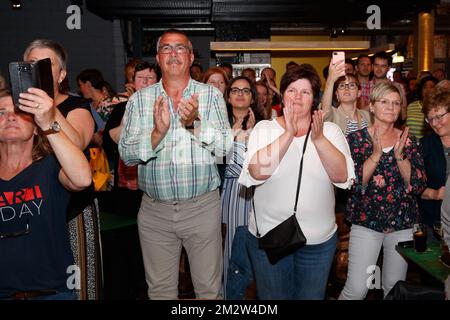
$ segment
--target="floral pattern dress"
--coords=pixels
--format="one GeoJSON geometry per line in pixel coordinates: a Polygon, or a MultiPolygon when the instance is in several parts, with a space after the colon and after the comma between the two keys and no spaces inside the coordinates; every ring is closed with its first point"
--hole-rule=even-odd
{"type": "Polygon", "coordinates": [[[102,119],[103,121],[107,122],[112,111],[115,105],[119,103],[124,102],[128,100],[128,98],[123,96],[118,95],[118,96],[107,97],[102,101],[100,103],[96,108],[96,110],[99,115],[102,119]]]}
{"type": "Polygon", "coordinates": [[[367,185],[362,185],[363,164],[373,152],[372,140],[367,129],[363,129],[348,135],[348,141],[354,162],[356,178],[352,187],[350,199],[347,203],[347,210],[348,220],[355,224],[380,232],[387,233],[411,228],[419,219],[419,212],[416,197],[426,188],[426,177],[421,147],[414,135],[408,135],[404,150],[404,158],[409,160],[411,164],[411,176],[409,186],[405,185],[395,158],[393,148],[383,153],[377,166],[367,185]]]}

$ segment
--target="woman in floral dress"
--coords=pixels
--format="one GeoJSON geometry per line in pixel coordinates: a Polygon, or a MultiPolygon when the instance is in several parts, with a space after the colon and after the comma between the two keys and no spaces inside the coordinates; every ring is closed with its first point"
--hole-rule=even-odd
{"type": "Polygon", "coordinates": [[[348,140],[355,166],[356,177],[347,206],[348,219],[352,222],[349,247],[349,264],[346,284],[340,295],[339,299],[364,299],[372,284],[371,274],[377,272],[376,263],[382,246],[383,248],[383,261],[381,277],[381,284],[385,296],[397,281],[406,279],[407,263],[394,248],[399,241],[413,240],[413,224],[417,222],[419,213],[416,198],[426,186],[426,178],[421,150],[417,139],[409,133],[407,127],[403,132],[395,128],[394,124],[400,113],[403,99],[400,88],[392,82],[384,82],[375,86],[370,96],[370,111],[374,116],[374,123],[372,127],[363,129],[350,134],[348,140]]]}

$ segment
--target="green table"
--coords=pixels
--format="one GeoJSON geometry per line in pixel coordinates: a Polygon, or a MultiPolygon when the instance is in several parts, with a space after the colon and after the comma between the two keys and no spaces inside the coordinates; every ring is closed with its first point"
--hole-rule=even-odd
{"type": "Polygon", "coordinates": [[[421,253],[416,252],[414,248],[403,248],[396,245],[396,249],[407,261],[411,261],[417,265],[428,273],[436,279],[443,283],[444,283],[446,278],[450,275],[450,268],[447,267],[438,260],[442,253],[441,250],[440,243],[434,240],[428,240],[427,245],[429,246],[425,252],[421,253]]]}

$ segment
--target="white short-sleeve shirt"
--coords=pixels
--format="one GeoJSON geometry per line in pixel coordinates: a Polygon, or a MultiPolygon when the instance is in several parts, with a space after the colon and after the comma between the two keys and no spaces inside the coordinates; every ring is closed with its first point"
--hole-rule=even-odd
{"type": "MultiPolygon", "coordinates": [[[[276,119],[271,121],[260,121],[253,130],[250,137],[242,171],[238,182],[248,187],[256,185],[254,199],[259,232],[262,236],[283,221],[293,214],[300,161],[306,136],[295,138],[270,178],[264,181],[254,179],[250,174],[248,168],[249,162],[255,153],[276,140],[285,131],[276,119]]],[[[309,137],[303,165],[303,171],[297,211],[297,218],[309,244],[320,244],[331,238],[336,230],[334,207],[335,201],[333,184],[324,168],[314,145],[309,137]]],[[[350,187],[355,176],[354,171],[354,165],[346,139],[342,131],[336,124],[329,122],[324,122],[324,135],[333,145],[343,153],[346,159],[348,176],[347,181],[343,183],[335,183],[334,185],[344,189],[350,187]]],[[[256,236],[255,219],[252,208],[249,214],[249,231],[256,236]]]]}

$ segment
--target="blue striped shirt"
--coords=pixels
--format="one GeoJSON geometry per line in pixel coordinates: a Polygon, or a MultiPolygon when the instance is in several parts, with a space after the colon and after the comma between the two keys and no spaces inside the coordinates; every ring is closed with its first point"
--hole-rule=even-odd
{"type": "Polygon", "coordinates": [[[193,198],[214,190],[221,184],[216,164],[216,157],[221,159],[231,148],[233,140],[224,99],[222,93],[216,88],[191,79],[181,95],[185,99],[190,99],[193,93],[198,93],[200,126],[200,134],[197,138],[181,124],[179,115],[174,110],[173,103],[165,91],[161,81],[154,85],[138,91],[129,99],[124,116],[124,124],[119,143],[119,152],[126,165],[138,165],[138,180],[139,188],[152,198],[160,200],[184,200],[193,198]],[[160,95],[169,101],[170,119],[170,127],[164,138],[153,151],[151,142],[151,133],[153,129],[153,104],[160,95]]]}

